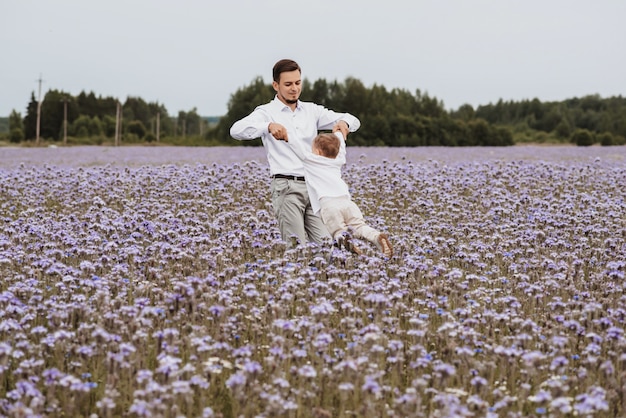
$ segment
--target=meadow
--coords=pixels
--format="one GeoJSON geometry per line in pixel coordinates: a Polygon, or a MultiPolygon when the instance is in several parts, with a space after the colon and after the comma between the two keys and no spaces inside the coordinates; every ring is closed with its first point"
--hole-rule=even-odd
{"type": "Polygon", "coordinates": [[[262,148],[94,147],[0,149],[0,416],[146,417],[610,417],[626,415],[626,147],[519,146],[503,148],[350,148],[344,177],[369,223],[389,234],[396,254],[387,261],[364,242],[364,254],[358,257],[338,249],[304,245],[288,251],[280,238],[269,199],[269,172],[262,148]]]}

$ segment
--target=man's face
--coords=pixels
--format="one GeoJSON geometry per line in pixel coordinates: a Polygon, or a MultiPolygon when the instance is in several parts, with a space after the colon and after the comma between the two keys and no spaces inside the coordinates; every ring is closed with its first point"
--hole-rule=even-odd
{"type": "Polygon", "coordinates": [[[273,82],[273,87],[277,94],[279,100],[288,105],[292,105],[296,103],[301,93],[301,73],[297,70],[281,73],[279,82],[273,82]]]}

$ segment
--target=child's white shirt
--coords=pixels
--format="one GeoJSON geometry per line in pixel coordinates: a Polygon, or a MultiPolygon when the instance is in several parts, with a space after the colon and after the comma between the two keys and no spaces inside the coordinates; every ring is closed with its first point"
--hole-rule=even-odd
{"type": "Polygon", "coordinates": [[[334,133],[340,139],[340,149],[336,158],[330,158],[314,154],[312,150],[308,149],[303,141],[291,140],[288,142],[294,151],[303,162],[307,189],[313,211],[316,215],[320,210],[320,199],[327,197],[336,197],[345,196],[350,198],[348,185],[343,181],[341,171],[343,166],[346,162],[346,146],[344,138],[341,132],[334,133]]]}

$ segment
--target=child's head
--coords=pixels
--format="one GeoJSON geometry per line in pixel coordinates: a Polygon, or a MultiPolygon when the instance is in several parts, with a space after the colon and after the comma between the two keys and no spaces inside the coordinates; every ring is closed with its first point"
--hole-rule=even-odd
{"type": "Polygon", "coordinates": [[[339,152],[340,148],[340,140],[335,134],[331,133],[322,133],[317,135],[313,141],[312,148],[314,153],[332,159],[336,158],[339,152]]]}

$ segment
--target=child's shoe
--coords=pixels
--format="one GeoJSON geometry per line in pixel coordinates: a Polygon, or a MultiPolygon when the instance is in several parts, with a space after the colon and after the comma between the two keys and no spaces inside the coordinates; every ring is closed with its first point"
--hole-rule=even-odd
{"type": "Polygon", "coordinates": [[[383,233],[381,233],[378,237],[377,241],[377,245],[379,249],[382,253],[384,257],[389,258],[393,257],[393,249],[387,235],[383,233]]]}
{"type": "Polygon", "coordinates": [[[344,248],[348,251],[357,255],[361,255],[362,251],[353,243],[351,235],[347,232],[342,232],[336,239],[336,244],[338,248],[344,248]]]}

